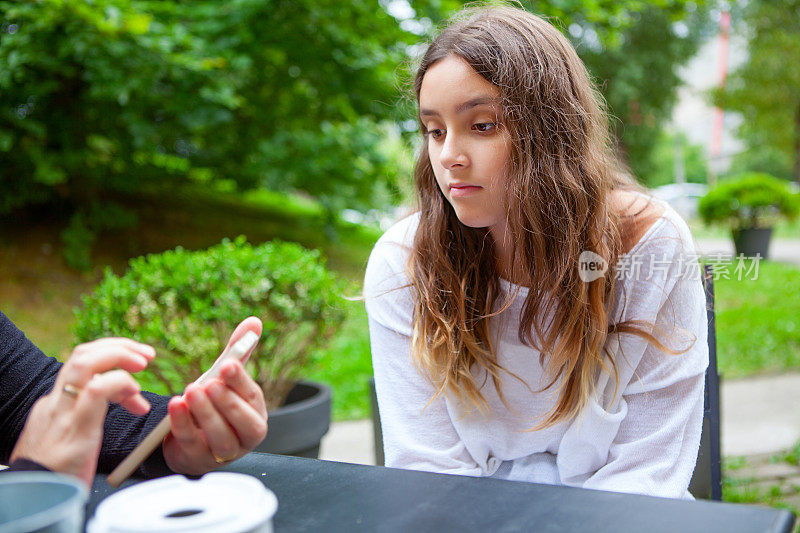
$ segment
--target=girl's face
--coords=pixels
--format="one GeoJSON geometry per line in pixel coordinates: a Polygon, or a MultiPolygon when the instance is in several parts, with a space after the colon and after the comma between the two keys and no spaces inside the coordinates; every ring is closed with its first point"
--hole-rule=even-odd
{"type": "Polygon", "coordinates": [[[500,90],[477,73],[468,63],[458,56],[450,55],[430,66],[422,80],[419,99],[421,121],[424,128],[430,163],[441,191],[453,207],[460,221],[470,227],[489,227],[493,234],[498,230],[503,233],[505,225],[505,177],[511,151],[509,132],[501,124],[500,90]]]}

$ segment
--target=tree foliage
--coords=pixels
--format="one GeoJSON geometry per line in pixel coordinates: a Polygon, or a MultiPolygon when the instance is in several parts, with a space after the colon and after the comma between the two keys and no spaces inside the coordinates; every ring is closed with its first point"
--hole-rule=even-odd
{"type": "Polygon", "coordinates": [[[629,15],[630,25],[620,33],[617,47],[579,47],[582,57],[600,85],[613,118],[612,123],[618,142],[619,152],[629,165],[636,177],[646,185],[657,185],[660,168],[657,143],[677,101],[677,89],[683,84],[677,69],[696,53],[701,42],[708,32],[708,17],[706,7],[694,5],[692,10],[686,5],[674,5],[669,9],[649,7],[629,15]]]}
{"type": "Polygon", "coordinates": [[[681,133],[673,134],[663,130],[657,133],[647,162],[650,169],[646,175],[640,175],[640,179],[645,182],[647,186],[653,188],[676,182],[676,158],[681,158],[682,162],[685,181],[689,183],[706,183],[708,176],[708,168],[704,150],[701,145],[691,143],[685,134],[681,133]]]}
{"type": "Polygon", "coordinates": [[[309,164],[310,151],[286,145],[287,132],[304,132],[305,143],[344,149],[340,169],[354,166],[371,171],[372,188],[351,189],[359,200],[369,201],[374,191],[392,187],[398,170],[386,161],[393,156],[376,142],[384,133],[383,122],[395,119],[394,70],[412,36],[400,29],[393,18],[367,1],[302,0],[164,1],[139,0],[40,0],[32,2],[0,2],[3,24],[0,36],[0,164],[3,168],[0,213],[34,201],[58,195],[83,206],[108,192],[157,187],[172,183],[208,183],[226,179],[245,189],[267,184],[285,190],[296,186],[323,197],[331,193],[326,181],[330,168],[309,164]],[[303,180],[275,180],[279,174],[303,175],[303,180]],[[344,158],[358,152],[361,160],[354,163],[344,158]]]}
{"type": "MultiPolygon", "coordinates": [[[[599,86],[613,117],[612,126],[617,139],[620,155],[629,164],[637,178],[649,186],[659,181],[661,168],[656,146],[661,131],[671,115],[681,81],[676,70],[696,53],[701,42],[710,32],[707,0],[662,0],[652,1],[630,0],[523,0],[522,5],[531,12],[545,16],[571,40],[599,86]]],[[[429,2],[411,2],[424,17],[433,17],[429,2]]],[[[441,2],[445,13],[451,13],[463,6],[463,2],[441,2]]],[[[441,21],[433,19],[433,26],[441,21]]]]}
{"type": "Polygon", "coordinates": [[[752,0],[743,8],[743,17],[738,26],[747,34],[749,59],[729,77],[724,90],[715,93],[715,102],[723,108],[740,112],[744,119],[738,133],[745,140],[749,152],[741,163],[751,166],[750,170],[769,170],[783,177],[793,177],[800,184],[800,0],[752,0]]]}
{"type": "MultiPolygon", "coordinates": [[[[333,212],[345,205],[364,208],[387,200],[411,165],[391,125],[411,117],[398,89],[399,66],[415,53],[415,45],[464,3],[456,0],[411,0],[402,15],[396,12],[402,2],[299,0],[164,1],[158,0],[41,0],[22,2],[0,0],[0,163],[0,214],[33,202],[62,198],[79,208],[84,220],[74,221],[69,236],[75,243],[91,243],[91,233],[103,229],[92,222],[109,218],[91,214],[115,195],[143,189],[157,191],[188,183],[213,188],[301,190],[317,198],[333,212]]],[[[620,143],[637,174],[646,176],[654,134],[669,112],[676,86],[675,67],[693,52],[696,33],[677,35],[673,23],[703,11],[703,1],[675,0],[529,0],[524,6],[548,17],[571,37],[600,84],[619,122],[620,143]]]]}

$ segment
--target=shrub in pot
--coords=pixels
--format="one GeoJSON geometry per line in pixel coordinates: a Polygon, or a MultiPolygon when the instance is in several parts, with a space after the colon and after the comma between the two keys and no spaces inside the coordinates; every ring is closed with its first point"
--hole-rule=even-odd
{"type": "Polygon", "coordinates": [[[734,178],[722,181],[710,190],[700,201],[698,207],[700,215],[706,223],[723,225],[731,230],[737,253],[749,256],[760,255],[766,259],[772,228],[775,223],[783,219],[792,220],[800,213],[800,195],[792,191],[788,182],[767,174],[750,172],[734,178]]]}
{"type": "Polygon", "coordinates": [[[282,406],[289,396],[314,405],[317,420],[327,409],[327,418],[316,432],[322,437],[330,422],[330,390],[324,386],[297,382],[312,362],[313,355],[330,338],[344,318],[340,297],[343,286],[326,267],[318,251],[305,249],[296,244],[274,241],[253,247],[241,237],[200,251],[189,251],[182,248],[132,259],[125,275],[117,276],[107,268],[104,278],[89,295],[83,297],[83,307],[76,310],[75,334],[81,342],[104,336],[126,336],[154,345],[159,355],[138,378],[144,389],[164,394],[181,394],[186,385],[201,375],[215,360],[238,322],[249,315],[260,316],[264,327],[261,340],[246,366],[264,392],[270,414],[270,428],[262,450],[280,453],[303,451],[286,449],[286,436],[279,435],[282,406]],[[277,439],[284,443],[274,449],[268,444],[277,439]]]}

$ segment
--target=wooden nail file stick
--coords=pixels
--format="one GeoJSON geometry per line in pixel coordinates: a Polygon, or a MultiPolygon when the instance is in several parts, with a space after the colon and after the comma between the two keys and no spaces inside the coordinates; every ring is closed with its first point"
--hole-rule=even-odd
{"type": "MultiPolygon", "coordinates": [[[[107,478],[108,484],[115,488],[128,478],[139,466],[162,442],[169,433],[171,428],[169,415],[166,415],[159,423],[113,471],[107,478]]],[[[223,362],[231,358],[235,358],[243,362],[246,356],[258,341],[259,335],[250,331],[219,356],[210,369],[194,382],[202,383],[219,376],[220,368],[223,362]]]]}

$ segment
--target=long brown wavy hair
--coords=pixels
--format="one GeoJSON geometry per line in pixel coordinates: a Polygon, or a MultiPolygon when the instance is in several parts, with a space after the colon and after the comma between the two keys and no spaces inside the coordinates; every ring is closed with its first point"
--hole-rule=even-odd
{"type": "MultiPolygon", "coordinates": [[[[502,126],[509,130],[512,146],[506,181],[507,223],[512,237],[513,279],[529,289],[523,305],[518,333],[520,341],[537,349],[551,387],[558,382],[556,403],[535,430],[575,417],[587,402],[600,370],[610,371],[604,361],[606,339],[610,334],[631,333],[643,337],[666,352],[678,353],[663,346],[649,331],[653,325],[634,321],[611,325],[608,308],[615,291],[614,268],[609,268],[603,277],[589,283],[580,280],[577,262],[582,251],[591,250],[614,266],[623,252],[625,217],[611,199],[615,190],[644,190],[631,179],[612,151],[603,100],[591,81],[588,72],[568,40],[545,20],[520,9],[505,6],[473,8],[460,14],[430,43],[413,80],[418,103],[423,78],[431,65],[453,53],[463,59],[478,73],[501,90],[502,126]],[[553,316],[545,323],[536,317],[553,316]]],[[[484,411],[489,407],[471,370],[478,367],[491,377],[503,403],[501,368],[490,334],[489,319],[511,303],[499,301],[501,291],[494,242],[488,228],[470,228],[461,223],[437,185],[425,141],[413,172],[420,219],[407,267],[415,299],[412,347],[414,361],[435,387],[436,395],[449,392],[484,411]]],[[[617,379],[615,359],[608,357],[617,379]]]]}

